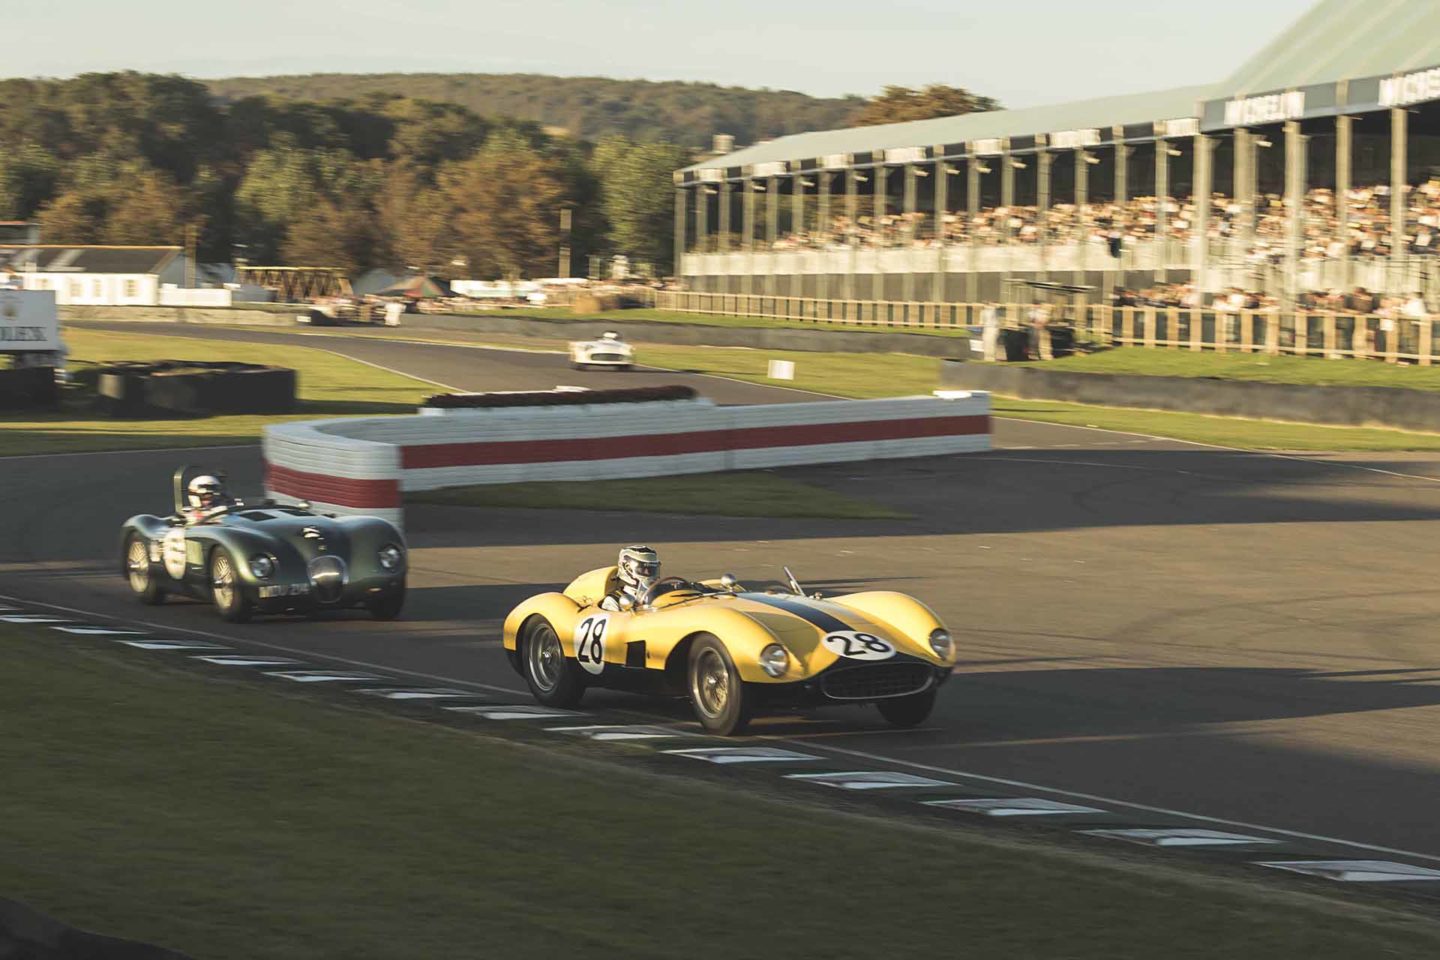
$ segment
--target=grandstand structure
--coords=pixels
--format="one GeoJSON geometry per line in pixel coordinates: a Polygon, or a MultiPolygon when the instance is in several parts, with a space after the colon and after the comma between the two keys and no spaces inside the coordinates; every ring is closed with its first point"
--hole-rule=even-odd
{"type": "Polygon", "coordinates": [[[1208,294],[1239,287],[1292,303],[1312,291],[1353,289],[1408,295],[1418,290],[1436,307],[1440,284],[1440,3],[1434,0],[1324,0],[1225,80],[1209,85],[1039,107],[788,136],[704,160],[675,174],[676,269],[686,290],[725,295],[724,303],[753,304],[756,298],[812,298],[834,316],[836,302],[965,303],[1013,300],[1014,280],[1046,280],[1091,287],[1098,293],[1176,282],[1208,294]]]}

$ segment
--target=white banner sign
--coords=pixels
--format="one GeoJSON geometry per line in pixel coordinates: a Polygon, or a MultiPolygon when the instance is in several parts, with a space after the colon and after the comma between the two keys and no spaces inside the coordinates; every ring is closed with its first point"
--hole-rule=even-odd
{"type": "Polygon", "coordinates": [[[885,161],[889,164],[917,163],[926,161],[926,152],[924,147],[908,147],[906,148],[890,148],[885,151],[885,161]]]}
{"type": "Polygon", "coordinates": [[[1160,121],[1158,122],[1156,132],[1159,137],[1187,137],[1197,135],[1200,131],[1200,121],[1196,118],[1183,118],[1160,121]]]}
{"type": "Polygon", "coordinates": [[[988,138],[971,141],[969,145],[971,153],[978,156],[995,155],[1003,152],[1003,141],[997,138],[988,138]]]}
{"type": "Polygon", "coordinates": [[[1246,127],[1297,119],[1305,113],[1305,95],[1303,91],[1293,91],[1284,93],[1253,97],[1230,101],[1225,104],[1225,125],[1246,127]]]}
{"type": "Polygon", "coordinates": [[[1382,79],[1380,85],[1379,104],[1383,107],[1401,106],[1440,98],[1440,67],[1430,69],[1397,77],[1382,79]]]}
{"type": "Polygon", "coordinates": [[[1085,129],[1055,132],[1049,135],[1049,145],[1055,149],[1075,149],[1098,145],[1100,141],[1100,133],[1098,129],[1085,129]]]}
{"type": "Polygon", "coordinates": [[[0,353],[39,351],[53,352],[61,349],[55,293],[51,291],[22,291],[0,290],[0,353]]]}

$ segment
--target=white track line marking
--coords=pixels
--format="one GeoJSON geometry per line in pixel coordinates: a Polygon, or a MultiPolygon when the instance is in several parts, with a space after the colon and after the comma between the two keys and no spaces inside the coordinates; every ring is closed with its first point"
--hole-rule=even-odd
{"type": "MultiPolygon", "coordinates": [[[[1079,799],[1189,820],[1267,832],[1276,835],[1414,858],[1439,863],[1440,856],[1248,822],[1198,814],[1076,791],[962,771],[853,750],[813,741],[802,743],[777,737],[760,739],[898,766],[961,777],[966,779],[1079,799]]],[[[171,632],[185,632],[229,643],[249,644],[318,659],[433,680],[455,685],[527,696],[525,691],[331,655],[255,640],[245,639],[140,620],[128,620],[117,616],[0,594],[0,600],[82,614],[110,621],[150,627],[171,632]]],[[[615,712],[638,717],[655,718],[633,710],[616,710],[615,712]]]]}
{"type": "Polygon", "coordinates": [[[41,454],[29,454],[0,456],[0,461],[6,462],[24,460],[43,459],[48,460],[62,458],[173,453],[189,453],[199,451],[222,450],[236,450],[254,448],[260,445],[258,439],[255,443],[165,448],[130,448],[110,450],[57,452],[41,454]]]}
{"type": "Polygon", "coordinates": [[[1343,839],[1234,820],[1190,813],[1172,809],[1117,799],[1089,793],[1045,786],[1024,781],[979,774],[843,748],[821,743],[808,745],[815,749],[867,760],[908,767],[932,773],[944,774],[1022,790],[1030,790],[1152,813],[1192,820],[1266,832],[1288,837],[1332,844],[1440,862],[1439,856],[1343,839]]]}
{"type": "Polygon", "coordinates": [[[246,637],[240,638],[204,630],[123,617],[45,602],[0,595],[0,599],[73,613],[81,613],[103,620],[153,628],[171,633],[187,634],[224,642],[226,644],[259,647],[296,655],[425,679],[439,682],[524,696],[529,696],[529,691],[460,679],[401,668],[390,665],[326,654],[246,637]]]}

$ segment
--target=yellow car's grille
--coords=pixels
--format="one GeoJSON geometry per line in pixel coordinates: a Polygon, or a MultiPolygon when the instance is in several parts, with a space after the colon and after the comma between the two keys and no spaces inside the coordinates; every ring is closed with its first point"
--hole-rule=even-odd
{"type": "Polygon", "coordinates": [[[928,665],[916,662],[906,663],[886,663],[832,670],[821,677],[822,689],[827,697],[838,700],[869,700],[912,695],[926,690],[933,681],[933,671],[928,665]]]}

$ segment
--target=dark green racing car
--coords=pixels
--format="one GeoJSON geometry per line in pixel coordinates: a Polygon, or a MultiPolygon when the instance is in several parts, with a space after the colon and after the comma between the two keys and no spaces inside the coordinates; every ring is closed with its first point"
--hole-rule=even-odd
{"type": "Polygon", "coordinates": [[[379,620],[393,619],[401,613],[406,593],[407,551],[401,531],[383,518],[360,516],[340,517],[315,513],[306,503],[285,506],[269,500],[246,502],[227,496],[222,473],[186,466],[174,475],[174,513],[168,516],[136,515],[125,522],[121,532],[122,570],[134,594],[145,604],[159,604],[170,594],[211,602],[224,620],[241,623],[257,613],[305,613],[363,607],[379,620]]]}

